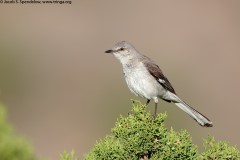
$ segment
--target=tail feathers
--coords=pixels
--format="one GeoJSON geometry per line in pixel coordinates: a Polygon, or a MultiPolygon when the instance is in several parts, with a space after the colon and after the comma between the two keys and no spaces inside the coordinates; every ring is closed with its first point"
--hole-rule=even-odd
{"type": "Polygon", "coordinates": [[[178,107],[184,111],[195,120],[202,126],[207,127],[211,127],[213,126],[211,121],[206,117],[196,110],[187,104],[183,101],[175,94],[171,92],[166,92],[168,93],[166,97],[166,99],[170,100],[175,103],[178,107]]]}
{"type": "Polygon", "coordinates": [[[202,126],[207,127],[211,127],[213,126],[211,121],[206,117],[193,108],[184,102],[182,101],[180,102],[175,103],[178,107],[184,111],[195,120],[202,126]]]}

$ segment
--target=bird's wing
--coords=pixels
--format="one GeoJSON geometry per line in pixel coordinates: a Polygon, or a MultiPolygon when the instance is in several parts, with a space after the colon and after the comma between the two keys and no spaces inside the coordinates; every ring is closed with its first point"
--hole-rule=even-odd
{"type": "Polygon", "coordinates": [[[144,64],[147,69],[152,76],[167,90],[175,94],[176,94],[174,89],[169,81],[163,74],[161,70],[158,65],[157,65],[149,59],[148,58],[145,62],[144,60],[144,64]]]}

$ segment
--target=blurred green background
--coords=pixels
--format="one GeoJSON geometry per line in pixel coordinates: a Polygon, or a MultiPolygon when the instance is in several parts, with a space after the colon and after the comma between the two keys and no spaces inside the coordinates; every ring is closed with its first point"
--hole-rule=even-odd
{"type": "MultiPolygon", "coordinates": [[[[230,144],[240,146],[240,136],[239,117],[240,111],[239,102],[240,88],[239,84],[240,80],[240,1],[235,0],[227,1],[136,1],[80,1],[74,0],[71,5],[0,4],[0,99],[8,108],[10,121],[19,133],[30,139],[38,155],[50,159],[56,159],[65,150],[75,149],[76,153],[80,156],[89,151],[98,139],[109,133],[119,115],[127,115],[131,107],[130,98],[146,101],[130,93],[124,81],[120,63],[111,55],[103,53],[119,41],[126,40],[130,42],[141,52],[155,60],[163,70],[165,74],[171,82],[179,96],[213,121],[214,128],[202,128],[186,114],[172,104],[161,101],[157,111],[168,113],[167,123],[168,128],[172,127],[177,130],[186,129],[190,132],[195,144],[202,145],[202,140],[209,134],[213,135],[216,139],[229,141],[230,144]]],[[[153,111],[153,102],[148,108],[153,111]]]]}

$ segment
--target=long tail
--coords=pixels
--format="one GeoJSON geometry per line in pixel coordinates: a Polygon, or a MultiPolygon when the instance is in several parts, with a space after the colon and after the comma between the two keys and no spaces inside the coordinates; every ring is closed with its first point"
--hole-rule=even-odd
{"type": "Polygon", "coordinates": [[[170,95],[174,97],[176,101],[174,102],[178,107],[184,111],[195,120],[202,126],[207,127],[211,127],[213,126],[211,121],[206,117],[196,110],[190,106],[180,99],[177,95],[173,94],[170,95]]]}
{"type": "Polygon", "coordinates": [[[178,107],[184,111],[195,120],[202,126],[207,127],[211,127],[213,126],[211,121],[206,117],[190,106],[188,105],[184,102],[179,102],[181,103],[175,103],[178,107]]]}

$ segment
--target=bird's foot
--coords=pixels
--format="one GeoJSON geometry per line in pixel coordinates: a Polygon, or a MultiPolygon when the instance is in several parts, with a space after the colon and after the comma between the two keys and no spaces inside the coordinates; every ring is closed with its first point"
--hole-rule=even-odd
{"type": "Polygon", "coordinates": [[[130,115],[134,115],[136,113],[130,112],[128,112],[128,117],[130,115]]]}
{"type": "Polygon", "coordinates": [[[156,114],[152,114],[153,119],[155,120],[157,115],[156,114]]]}

